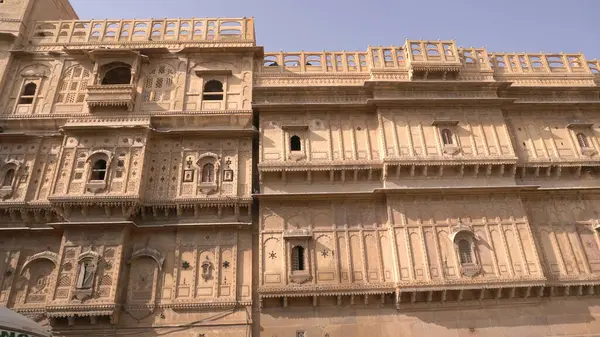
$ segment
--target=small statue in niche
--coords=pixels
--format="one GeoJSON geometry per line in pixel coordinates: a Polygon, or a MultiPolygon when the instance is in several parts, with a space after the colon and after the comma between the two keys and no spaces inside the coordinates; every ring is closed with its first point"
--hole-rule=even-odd
{"type": "Polygon", "coordinates": [[[210,261],[208,256],[206,256],[206,260],[202,262],[201,266],[202,270],[202,275],[201,275],[205,282],[212,278],[212,273],[213,265],[210,261]]]}
{"type": "Polygon", "coordinates": [[[96,269],[96,264],[91,261],[82,261],[79,267],[78,275],[77,280],[77,289],[91,289],[93,286],[93,281],[96,269]]]}

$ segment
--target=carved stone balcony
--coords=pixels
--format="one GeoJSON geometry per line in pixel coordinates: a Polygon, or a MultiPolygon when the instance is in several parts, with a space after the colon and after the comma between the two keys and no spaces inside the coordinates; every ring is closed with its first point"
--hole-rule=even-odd
{"type": "Polygon", "coordinates": [[[87,103],[90,108],[91,109],[99,107],[125,107],[130,112],[133,108],[136,94],[134,85],[128,84],[119,84],[117,85],[95,85],[87,87],[87,103]]]}
{"type": "Polygon", "coordinates": [[[457,47],[454,41],[415,41],[407,40],[405,46],[410,67],[410,79],[439,79],[454,79],[462,67],[462,62],[459,56],[457,47]]]}

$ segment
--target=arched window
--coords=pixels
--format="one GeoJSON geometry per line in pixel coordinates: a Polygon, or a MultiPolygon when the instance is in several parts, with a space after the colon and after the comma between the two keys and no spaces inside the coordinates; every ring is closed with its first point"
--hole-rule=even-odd
{"type": "Polygon", "coordinates": [[[148,74],[145,80],[143,97],[145,102],[167,102],[171,100],[171,93],[173,86],[173,78],[175,73],[174,69],[167,65],[159,65],[151,70],[148,74]]]}
{"type": "Polygon", "coordinates": [[[443,129],[441,132],[441,134],[443,145],[451,145],[453,144],[452,133],[449,129],[443,129]]]}
{"type": "Polygon", "coordinates": [[[21,95],[19,99],[19,104],[32,104],[37,90],[37,84],[33,83],[29,83],[24,86],[24,87],[21,95]]]}
{"type": "Polygon", "coordinates": [[[223,93],[224,95],[223,84],[219,81],[215,80],[211,80],[207,82],[206,82],[204,87],[203,96],[203,100],[216,100],[218,101],[223,100],[223,93]]]}
{"type": "Polygon", "coordinates": [[[57,97],[57,103],[80,103],[84,102],[85,96],[90,75],[89,71],[78,65],[68,68],[64,73],[59,86],[59,93],[57,97]]]}
{"type": "Polygon", "coordinates": [[[77,278],[76,289],[89,289],[93,287],[94,278],[95,270],[95,266],[93,262],[89,260],[85,260],[80,263],[78,272],[77,273],[77,278]]]}
{"type": "Polygon", "coordinates": [[[577,139],[579,144],[581,148],[588,148],[589,146],[589,144],[586,135],[585,135],[582,133],[578,133],[577,135],[577,139]]]}
{"type": "Polygon", "coordinates": [[[202,168],[201,182],[206,183],[210,183],[214,182],[214,165],[211,163],[206,163],[202,168]]]}
{"type": "Polygon", "coordinates": [[[473,263],[472,253],[471,249],[471,245],[468,240],[462,239],[458,242],[458,246],[460,259],[461,264],[473,263]]]}
{"type": "Polygon", "coordinates": [[[292,271],[301,271],[305,270],[304,251],[305,251],[304,247],[300,246],[294,246],[292,250],[291,257],[292,271]]]}
{"type": "Polygon", "coordinates": [[[120,84],[130,84],[131,80],[131,69],[126,66],[117,66],[107,71],[105,74],[101,84],[103,85],[120,84]]]}
{"type": "Polygon", "coordinates": [[[99,159],[94,162],[92,169],[90,180],[97,180],[95,181],[101,180],[99,181],[105,180],[107,168],[107,161],[103,159],[99,159]]]}
{"type": "Polygon", "coordinates": [[[3,182],[2,185],[4,187],[8,187],[12,186],[13,178],[14,180],[15,171],[14,169],[11,169],[7,170],[4,176],[3,182]]]}
{"type": "Polygon", "coordinates": [[[301,151],[301,141],[299,136],[295,135],[290,138],[290,150],[293,151],[301,151]]]}

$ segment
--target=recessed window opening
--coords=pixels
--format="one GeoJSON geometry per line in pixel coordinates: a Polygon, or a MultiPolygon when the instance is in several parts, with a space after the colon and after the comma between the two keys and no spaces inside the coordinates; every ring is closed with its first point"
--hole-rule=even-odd
{"type": "Polygon", "coordinates": [[[120,66],[111,69],[107,71],[103,79],[101,84],[104,85],[127,84],[130,84],[131,80],[131,68],[124,66],[120,66]]]}
{"type": "Polygon", "coordinates": [[[14,180],[15,170],[13,169],[9,169],[5,174],[2,185],[4,187],[8,187],[12,186],[13,178],[14,180]]]}
{"type": "Polygon", "coordinates": [[[24,86],[24,87],[21,95],[19,100],[19,104],[32,104],[37,90],[37,85],[34,83],[29,83],[24,86]]]}
{"type": "Polygon", "coordinates": [[[224,93],[223,88],[223,84],[219,81],[215,80],[211,80],[207,82],[206,83],[204,88],[203,99],[204,100],[214,100],[218,101],[223,100],[224,93]]]}
{"type": "Polygon", "coordinates": [[[97,181],[101,181],[105,180],[107,168],[107,164],[106,160],[102,159],[100,159],[93,163],[92,169],[91,176],[90,180],[97,181]]]}
{"type": "Polygon", "coordinates": [[[442,139],[443,145],[451,145],[453,144],[452,133],[449,129],[443,129],[441,132],[442,139]]]}
{"type": "Polygon", "coordinates": [[[292,250],[292,271],[301,271],[305,270],[305,266],[304,253],[305,249],[301,246],[294,246],[292,250]]]}
{"type": "Polygon", "coordinates": [[[581,148],[588,148],[589,146],[589,144],[586,135],[585,135],[582,133],[578,133],[577,135],[577,139],[579,144],[581,148]]]}
{"type": "Polygon", "coordinates": [[[295,135],[290,138],[290,150],[293,151],[301,151],[301,141],[299,136],[295,135]]]}
{"type": "Polygon", "coordinates": [[[458,243],[460,261],[462,264],[469,263],[473,263],[471,248],[470,242],[464,239],[461,239],[458,243]]]}
{"type": "Polygon", "coordinates": [[[208,163],[203,166],[202,171],[202,180],[200,180],[204,183],[210,183],[214,182],[214,165],[210,163],[208,163]]]}

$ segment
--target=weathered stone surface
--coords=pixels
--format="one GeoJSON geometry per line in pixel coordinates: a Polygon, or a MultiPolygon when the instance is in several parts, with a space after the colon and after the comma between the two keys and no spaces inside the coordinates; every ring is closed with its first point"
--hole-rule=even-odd
{"type": "Polygon", "coordinates": [[[357,52],[264,53],[256,43],[253,18],[78,21],[68,1],[11,0],[1,4],[0,89],[0,303],[51,327],[58,336],[100,335],[109,330],[118,335],[254,336],[339,337],[370,336],[564,336],[600,336],[600,221],[598,116],[600,63],[577,54],[533,54],[491,53],[482,48],[460,48],[455,41],[408,41],[400,47],[373,47],[357,52]]]}

